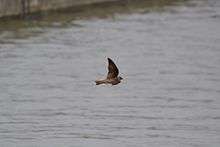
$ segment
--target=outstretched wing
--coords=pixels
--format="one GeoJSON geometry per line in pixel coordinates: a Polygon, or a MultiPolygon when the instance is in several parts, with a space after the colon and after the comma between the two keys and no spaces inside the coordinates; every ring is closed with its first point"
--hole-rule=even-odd
{"type": "Polygon", "coordinates": [[[119,71],[117,67],[113,61],[109,58],[108,59],[108,72],[107,79],[111,79],[117,77],[119,73],[119,71]]]}

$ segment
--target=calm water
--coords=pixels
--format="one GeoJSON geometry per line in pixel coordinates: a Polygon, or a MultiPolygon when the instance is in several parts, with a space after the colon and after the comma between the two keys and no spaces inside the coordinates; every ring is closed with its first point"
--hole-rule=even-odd
{"type": "Polygon", "coordinates": [[[55,19],[48,25],[46,19],[36,25],[32,22],[32,26],[24,27],[28,21],[21,26],[2,26],[0,37],[0,147],[7,147],[220,147],[220,0],[194,0],[196,1],[180,2],[152,8],[148,7],[142,7],[123,10],[107,15],[72,18],[69,13],[55,19]],[[121,84],[114,86],[107,85],[95,86],[94,80],[105,77],[106,73],[107,57],[111,57],[117,64],[124,80],[121,84]]]}

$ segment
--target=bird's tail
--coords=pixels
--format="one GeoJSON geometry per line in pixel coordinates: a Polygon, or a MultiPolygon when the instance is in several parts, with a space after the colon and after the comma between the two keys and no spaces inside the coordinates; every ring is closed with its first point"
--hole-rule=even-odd
{"type": "Polygon", "coordinates": [[[105,83],[105,82],[101,80],[97,80],[95,81],[96,85],[99,85],[105,83]]]}

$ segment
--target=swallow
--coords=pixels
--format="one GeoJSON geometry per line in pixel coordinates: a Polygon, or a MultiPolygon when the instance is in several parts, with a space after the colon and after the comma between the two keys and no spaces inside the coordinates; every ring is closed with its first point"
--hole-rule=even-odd
{"type": "Polygon", "coordinates": [[[108,71],[107,78],[103,80],[97,80],[95,81],[96,85],[105,84],[109,84],[116,85],[120,83],[123,78],[119,76],[117,75],[119,75],[119,71],[117,67],[113,61],[111,60],[113,59],[107,58],[108,60],[108,71]]]}

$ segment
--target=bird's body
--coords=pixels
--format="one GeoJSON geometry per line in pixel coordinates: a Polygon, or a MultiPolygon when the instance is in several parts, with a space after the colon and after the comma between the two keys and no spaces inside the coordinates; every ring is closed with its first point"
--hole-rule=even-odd
{"type": "Polygon", "coordinates": [[[96,85],[103,84],[109,84],[116,85],[120,83],[121,81],[121,79],[117,77],[117,78],[110,79],[98,80],[94,81],[96,82],[96,85]]]}
{"type": "Polygon", "coordinates": [[[109,58],[108,59],[108,71],[107,78],[103,80],[98,80],[94,81],[96,82],[96,85],[105,84],[109,84],[116,85],[120,83],[123,78],[119,76],[118,77],[119,71],[117,67],[113,61],[109,58]]]}

